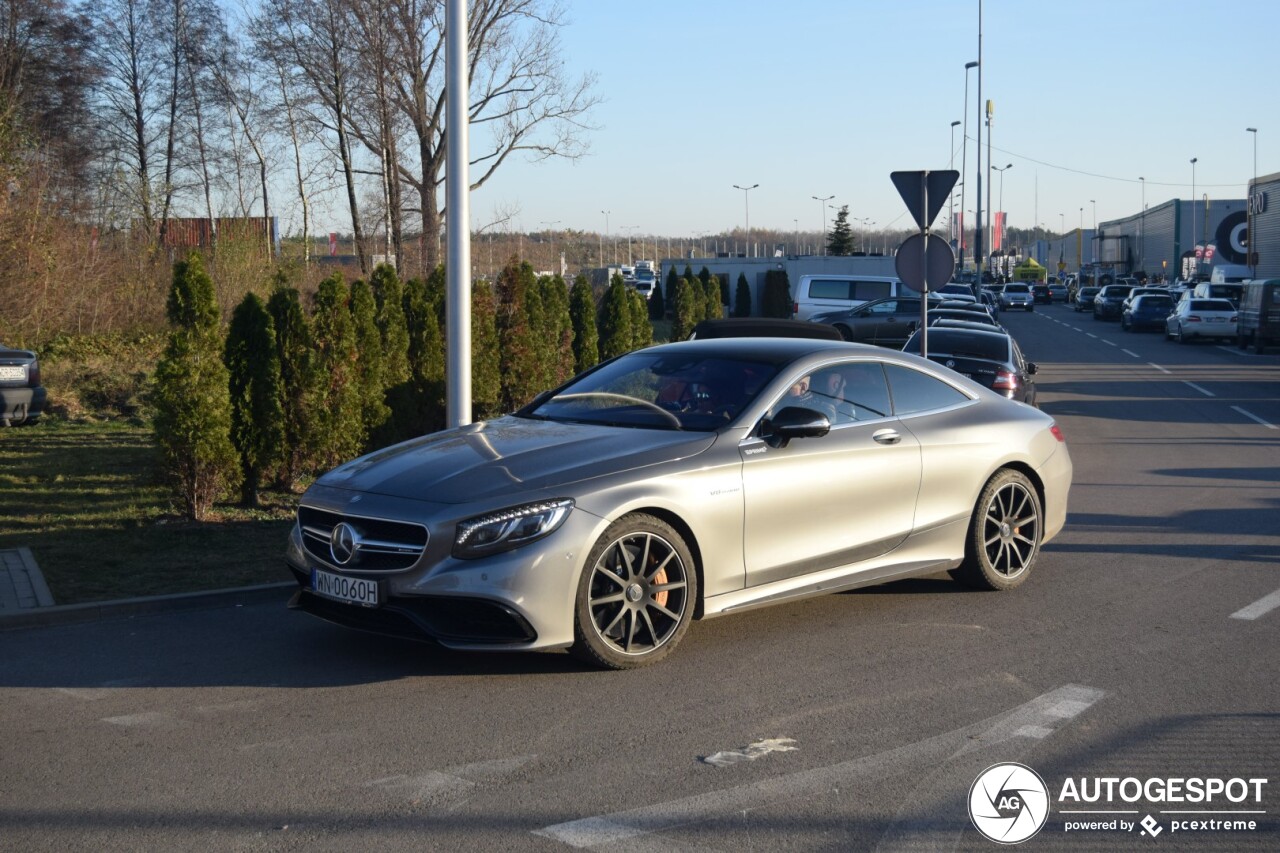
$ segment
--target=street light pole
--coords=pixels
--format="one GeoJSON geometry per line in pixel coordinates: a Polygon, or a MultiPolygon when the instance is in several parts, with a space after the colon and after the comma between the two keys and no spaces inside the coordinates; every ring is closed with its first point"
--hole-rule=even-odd
{"type": "MultiPolygon", "coordinates": [[[[611,244],[613,245],[614,265],[617,266],[617,261],[616,244],[614,244],[610,237],[609,226],[609,216],[612,211],[602,210],[602,214],[606,217],[606,227],[605,238],[610,240],[611,244]]],[[[605,266],[603,255],[601,257],[601,266],[605,266]]]]}
{"type": "MultiPolygon", "coordinates": [[[[965,195],[967,187],[967,180],[964,175],[967,168],[967,134],[969,71],[978,66],[978,61],[971,61],[965,64],[965,87],[964,124],[962,130],[962,165],[960,182],[961,186],[961,205],[962,215],[966,210],[965,195]]],[[[963,244],[960,253],[960,266],[963,270],[963,244]]],[[[961,243],[964,243],[964,230],[962,226],[961,231],[961,243]]]]}
{"type": "MultiPolygon", "coordinates": [[[[949,228],[948,230],[950,242],[955,243],[954,198],[954,193],[949,195],[949,228]]],[[[950,164],[949,168],[954,172],[954,133],[955,127],[959,125],[960,121],[956,120],[951,122],[950,126],[951,130],[950,153],[950,164]]]]}
{"type": "Polygon", "coordinates": [[[1145,271],[1145,213],[1146,209],[1145,198],[1145,177],[1139,176],[1142,191],[1140,225],[1139,254],[1141,271],[1145,271]]]}
{"type": "Polygon", "coordinates": [[[1196,219],[1195,168],[1198,158],[1193,156],[1190,160],[1192,175],[1192,207],[1191,214],[1192,262],[1192,274],[1193,280],[1198,271],[1199,263],[1196,254],[1196,231],[1195,231],[1196,219]]]}
{"type": "Polygon", "coordinates": [[[1247,242],[1246,247],[1247,257],[1251,270],[1251,277],[1256,279],[1256,260],[1254,250],[1254,230],[1253,226],[1254,206],[1252,195],[1256,191],[1255,187],[1257,179],[1257,128],[1250,127],[1245,130],[1253,135],[1253,177],[1247,195],[1247,242]]]}
{"type": "Polygon", "coordinates": [[[746,240],[748,252],[748,256],[751,256],[750,230],[749,223],[749,206],[748,197],[749,191],[759,186],[758,183],[749,187],[745,187],[733,184],[733,188],[744,191],[745,224],[746,232],[746,240]]]}
{"type": "MultiPolygon", "coordinates": [[[[997,219],[1004,213],[1003,202],[1003,173],[1014,166],[1011,162],[1004,167],[993,167],[1000,175],[999,209],[996,213],[997,219]]],[[[993,233],[993,249],[998,248],[1003,248],[1003,238],[1001,241],[1001,246],[998,247],[994,245],[994,230],[993,233]]],[[[1001,233],[1003,237],[1004,229],[1001,229],[1001,233]]],[[[1007,229],[1007,214],[1005,225],[1007,229]]],[[[987,139],[990,139],[990,131],[987,139]]]]}
{"type": "Polygon", "coordinates": [[[982,283],[984,246],[983,241],[982,210],[982,177],[981,160],[982,148],[981,144],[982,126],[981,122],[982,98],[982,0],[978,1],[978,45],[977,104],[979,112],[976,130],[976,201],[974,255],[979,287],[982,283]]]}
{"type": "MultiPolygon", "coordinates": [[[[814,196],[810,198],[820,201],[821,231],[821,239],[825,241],[826,233],[826,203],[835,197],[834,194],[826,197],[820,197],[814,196]]],[[[822,255],[826,254],[825,242],[824,241],[822,255]]]]}

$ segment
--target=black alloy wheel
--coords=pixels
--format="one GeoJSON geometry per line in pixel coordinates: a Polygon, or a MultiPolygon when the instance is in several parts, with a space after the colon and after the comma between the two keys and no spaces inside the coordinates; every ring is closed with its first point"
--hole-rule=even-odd
{"type": "Polygon", "coordinates": [[[697,598],[697,575],[688,546],[671,526],[655,517],[639,513],[623,517],[609,526],[589,553],[575,604],[575,641],[571,652],[588,663],[612,669],[629,669],[654,663],[672,652],[690,625],[697,598]]]}
{"type": "Polygon", "coordinates": [[[954,578],[973,588],[998,591],[1011,589],[1021,584],[1030,573],[1038,553],[1043,531],[1043,514],[1038,493],[1025,475],[1013,469],[1002,469],[990,479],[980,495],[971,522],[964,563],[950,573],[954,578]]]}

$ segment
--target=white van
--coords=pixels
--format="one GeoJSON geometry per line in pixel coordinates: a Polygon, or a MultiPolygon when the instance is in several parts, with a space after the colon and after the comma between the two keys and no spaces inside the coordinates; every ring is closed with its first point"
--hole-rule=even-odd
{"type": "Polygon", "coordinates": [[[815,315],[850,309],[868,301],[890,297],[907,296],[919,297],[919,293],[894,277],[859,275],[814,274],[801,276],[796,287],[793,311],[795,319],[807,320],[815,315]]]}
{"type": "Polygon", "coordinates": [[[1227,299],[1238,308],[1243,295],[1244,285],[1235,279],[1231,279],[1226,282],[1211,281],[1198,283],[1192,291],[1184,291],[1182,301],[1192,298],[1201,299],[1227,299]]]}

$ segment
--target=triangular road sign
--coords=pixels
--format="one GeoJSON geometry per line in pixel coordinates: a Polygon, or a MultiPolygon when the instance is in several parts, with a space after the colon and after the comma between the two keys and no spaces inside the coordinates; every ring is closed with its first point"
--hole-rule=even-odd
{"type": "Polygon", "coordinates": [[[933,222],[959,178],[959,172],[955,170],[939,170],[935,171],[896,171],[891,173],[891,178],[919,228],[923,231],[933,222]],[[928,209],[924,208],[927,188],[928,209]]]}

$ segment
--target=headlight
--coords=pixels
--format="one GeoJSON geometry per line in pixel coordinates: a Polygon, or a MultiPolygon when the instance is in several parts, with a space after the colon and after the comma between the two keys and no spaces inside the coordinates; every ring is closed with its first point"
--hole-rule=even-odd
{"type": "Polygon", "coordinates": [[[567,517],[574,505],[570,498],[518,506],[463,521],[458,526],[452,553],[458,559],[471,559],[513,549],[537,540],[555,531],[567,517]]]}

